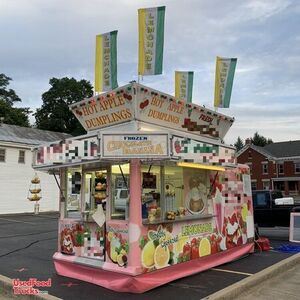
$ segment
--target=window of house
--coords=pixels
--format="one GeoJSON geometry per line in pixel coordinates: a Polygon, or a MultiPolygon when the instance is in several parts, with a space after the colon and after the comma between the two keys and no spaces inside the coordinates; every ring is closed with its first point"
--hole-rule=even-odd
{"type": "Polygon", "coordinates": [[[19,150],[19,154],[18,163],[23,163],[24,165],[25,161],[25,151],[23,150],[19,150]]]}
{"type": "Polygon", "coordinates": [[[249,167],[250,171],[250,175],[252,175],[253,171],[252,173],[253,169],[252,171],[252,163],[247,163],[247,164],[249,167]]]}
{"type": "Polygon", "coordinates": [[[0,149],[0,162],[5,162],[5,160],[6,150],[4,149],[0,149]]]}
{"type": "Polygon", "coordinates": [[[248,159],[252,159],[252,153],[250,149],[248,152],[248,159]]]}
{"type": "Polygon", "coordinates": [[[295,173],[300,173],[300,162],[296,163],[295,164],[295,173]]]}
{"type": "Polygon", "coordinates": [[[268,174],[268,163],[262,163],[262,173],[264,174],[268,174]]]}
{"type": "Polygon", "coordinates": [[[298,182],[296,181],[289,181],[288,184],[290,196],[292,194],[296,194],[297,196],[298,192],[298,182]]]}
{"type": "Polygon", "coordinates": [[[281,163],[277,165],[278,173],[279,174],[284,174],[284,167],[283,163],[281,163]]]}
{"type": "Polygon", "coordinates": [[[265,190],[270,190],[270,181],[268,180],[264,181],[262,181],[264,191],[265,190]]]}
{"type": "Polygon", "coordinates": [[[274,184],[274,188],[275,190],[284,191],[285,189],[285,185],[283,181],[275,181],[274,184]]]}

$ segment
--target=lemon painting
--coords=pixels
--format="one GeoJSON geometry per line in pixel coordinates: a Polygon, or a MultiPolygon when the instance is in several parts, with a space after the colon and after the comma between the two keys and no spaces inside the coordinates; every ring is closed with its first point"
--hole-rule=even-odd
{"type": "Polygon", "coordinates": [[[248,210],[247,204],[243,204],[242,206],[241,213],[242,219],[245,223],[247,222],[248,210]]]}
{"type": "Polygon", "coordinates": [[[170,257],[170,252],[168,247],[163,247],[160,245],[159,244],[155,250],[154,257],[155,268],[156,267],[158,269],[162,268],[168,265],[168,264],[170,257]]]}
{"type": "Polygon", "coordinates": [[[166,228],[165,228],[160,225],[154,230],[150,229],[146,235],[140,237],[139,243],[141,250],[142,248],[141,257],[141,262],[143,267],[149,271],[151,269],[158,269],[163,268],[174,262],[173,257],[174,255],[173,250],[174,246],[172,245],[178,241],[178,236],[174,237],[170,231],[166,228]]]}
{"type": "Polygon", "coordinates": [[[150,268],[154,266],[154,260],[155,246],[153,241],[151,240],[145,244],[145,245],[142,251],[141,257],[142,261],[142,263],[143,267],[148,268],[150,268]]]}
{"type": "Polygon", "coordinates": [[[199,257],[201,257],[206,256],[211,254],[211,245],[209,240],[207,239],[209,238],[202,238],[199,245],[199,257]]]}

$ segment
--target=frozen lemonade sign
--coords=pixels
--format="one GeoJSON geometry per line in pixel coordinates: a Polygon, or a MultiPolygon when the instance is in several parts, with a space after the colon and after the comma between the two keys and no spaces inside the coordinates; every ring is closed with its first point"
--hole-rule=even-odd
{"type": "Polygon", "coordinates": [[[89,131],[121,123],[132,120],[134,115],[133,111],[133,107],[132,100],[133,98],[131,94],[122,91],[117,93],[110,93],[103,95],[93,97],[80,102],[75,106],[71,106],[72,111],[85,129],[87,131],[89,131]]]}
{"type": "Polygon", "coordinates": [[[126,135],[120,134],[103,134],[101,139],[102,141],[102,157],[115,158],[120,157],[124,158],[139,157],[149,157],[153,158],[158,157],[169,157],[169,147],[168,134],[130,134],[126,135]]]}

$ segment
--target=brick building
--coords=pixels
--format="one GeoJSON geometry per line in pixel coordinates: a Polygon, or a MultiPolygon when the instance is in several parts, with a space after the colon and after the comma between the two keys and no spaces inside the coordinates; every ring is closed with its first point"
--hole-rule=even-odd
{"type": "Polygon", "coordinates": [[[244,163],[249,165],[251,172],[251,177],[252,189],[271,189],[282,190],[285,195],[294,197],[296,199],[300,199],[300,140],[274,143],[261,147],[253,145],[250,140],[246,140],[246,144],[237,154],[237,159],[238,163],[244,163]]]}

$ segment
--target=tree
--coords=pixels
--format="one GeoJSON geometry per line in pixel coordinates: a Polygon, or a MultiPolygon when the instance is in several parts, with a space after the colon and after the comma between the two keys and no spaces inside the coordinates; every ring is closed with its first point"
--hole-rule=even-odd
{"type": "Polygon", "coordinates": [[[0,115],[1,121],[2,122],[6,124],[10,124],[15,125],[26,127],[30,127],[28,116],[30,112],[28,108],[16,108],[11,106],[7,103],[2,100],[0,100],[0,115]]]}
{"type": "Polygon", "coordinates": [[[50,79],[49,83],[51,87],[48,91],[42,94],[43,105],[35,112],[36,124],[37,128],[53,131],[69,133],[69,134],[76,135],[84,134],[85,132],[82,126],[70,110],[68,106],[71,104],[82,100],[93,95],[93,88],[89,81],[83,80],[77,81],[76,79],[64,77],[60,79],[54,78],[50,79]]]}
{"type": "Polygon", "coordinates": [[[240,137],[239,135],[236,142],[234,145],[236,149],[236,151],[237,151],[241,150],[244,146],[244,144],[241,138],[240,137]]]}
{"type": "Polygon", "coordinates": [[[32,112],[30,112],[29,108],[17,108],[12,106],[17,102],[21,102],[21,100],[14,90],[8,89],[9,83],[12,79],[4,74],[2,73],[0,76],[0,114],[1,122],[8,124],[17,125],[26,127],[30,126],[28,115],[32,112]]]}
{"type": "Polygon", "coordinates": [[[252,144],[258,146],[263,147],[274,142],[271,140],[273,139],[267,138],[258,134],[258,132],[255,132],[253,137],[252,140],[252,144]]]}

